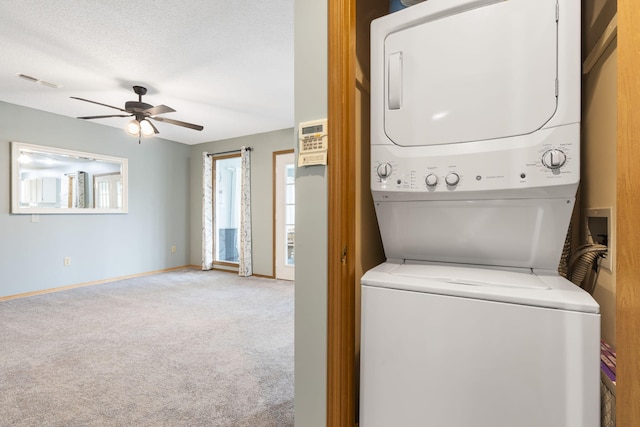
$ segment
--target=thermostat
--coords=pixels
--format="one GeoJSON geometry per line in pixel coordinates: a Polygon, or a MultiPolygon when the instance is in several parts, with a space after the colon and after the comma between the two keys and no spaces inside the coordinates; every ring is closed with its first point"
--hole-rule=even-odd
{"type": "Polygon", "coordinates": [[[327,119],[322,119],[313,121],[303,122],[299,124],[299,149],[298,166],[327,165],[327,147],[328,143],[327,126],[327,119]]]}

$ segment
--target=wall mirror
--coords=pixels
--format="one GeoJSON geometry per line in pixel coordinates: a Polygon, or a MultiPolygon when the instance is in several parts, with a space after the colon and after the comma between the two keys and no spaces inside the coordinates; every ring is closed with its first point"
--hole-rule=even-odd
{"type": "Polygon", "coordinates": [[[96,154],[15,142],[11,143],[11,208],[13,214],[117,213],[128,213],[127,159],[96,154]]]}

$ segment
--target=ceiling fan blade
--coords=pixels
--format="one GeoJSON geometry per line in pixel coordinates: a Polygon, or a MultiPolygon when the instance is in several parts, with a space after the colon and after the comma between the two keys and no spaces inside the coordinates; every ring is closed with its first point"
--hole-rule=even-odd
{"type": "Polygon", "coordinates": [[[94,116],[90,116],[76,117],[79,119],[98,119],[102,118],[121,117],[129,117],[133,115],[128,114],[126,115],[104,115],[94,116]]]}
{"type": "Polygon", "coordinates": [[[174,112],[176,111],[172,108],[165,105],[157,105],[159,106],[152,107],[142,111],[146,114],[153,116],[158,114],[162,114],[167,113],[174,112]]]}
{"type": "Polygon", "coordinates": [[[162,117],[152,117],[150,118],[158,121],[180,126],[200,131],[203,130],[203,126],[175,120],[162,117]]]}
{"type": "Polygon", "coordinates": [[[82,98],[72,96],[70,98],[87,102],[92,103],[103,106],[119,110],[124,112],[128,112],[126,110],[121,108],[98,102],[82,98]]]}

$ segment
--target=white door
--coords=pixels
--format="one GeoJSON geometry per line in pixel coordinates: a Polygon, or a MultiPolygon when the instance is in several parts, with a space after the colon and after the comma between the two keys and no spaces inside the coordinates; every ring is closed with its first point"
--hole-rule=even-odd
{"type": "Polygon", "coordinates": [[[275,158],[275,275],[277,279],[294,280],[295,264],[295,172],[294,155],[291,151],[290,153],[276,153],[275,158]]]}

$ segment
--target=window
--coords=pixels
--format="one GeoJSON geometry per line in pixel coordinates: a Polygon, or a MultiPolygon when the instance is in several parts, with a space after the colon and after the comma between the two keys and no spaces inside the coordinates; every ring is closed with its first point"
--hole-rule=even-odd
{"type": "Polygon", "coordinates": [[[215,250],[213,263],[238,265],[239,258],[240,199],[241,189],[241,155],[231,155],[214,158],[213,174],[214,180],[213,188],[214,192],[214,246],[215,250]]]}
{"type": "Polygon", "coordinates": [[[293,164],[287,164],[286,167],[285,184],[286,188],[285,193],[285,218],[286,240],[286,249],[285,264],[292,267],[295,263],[295,183],[295,168],[293,164]]]}

